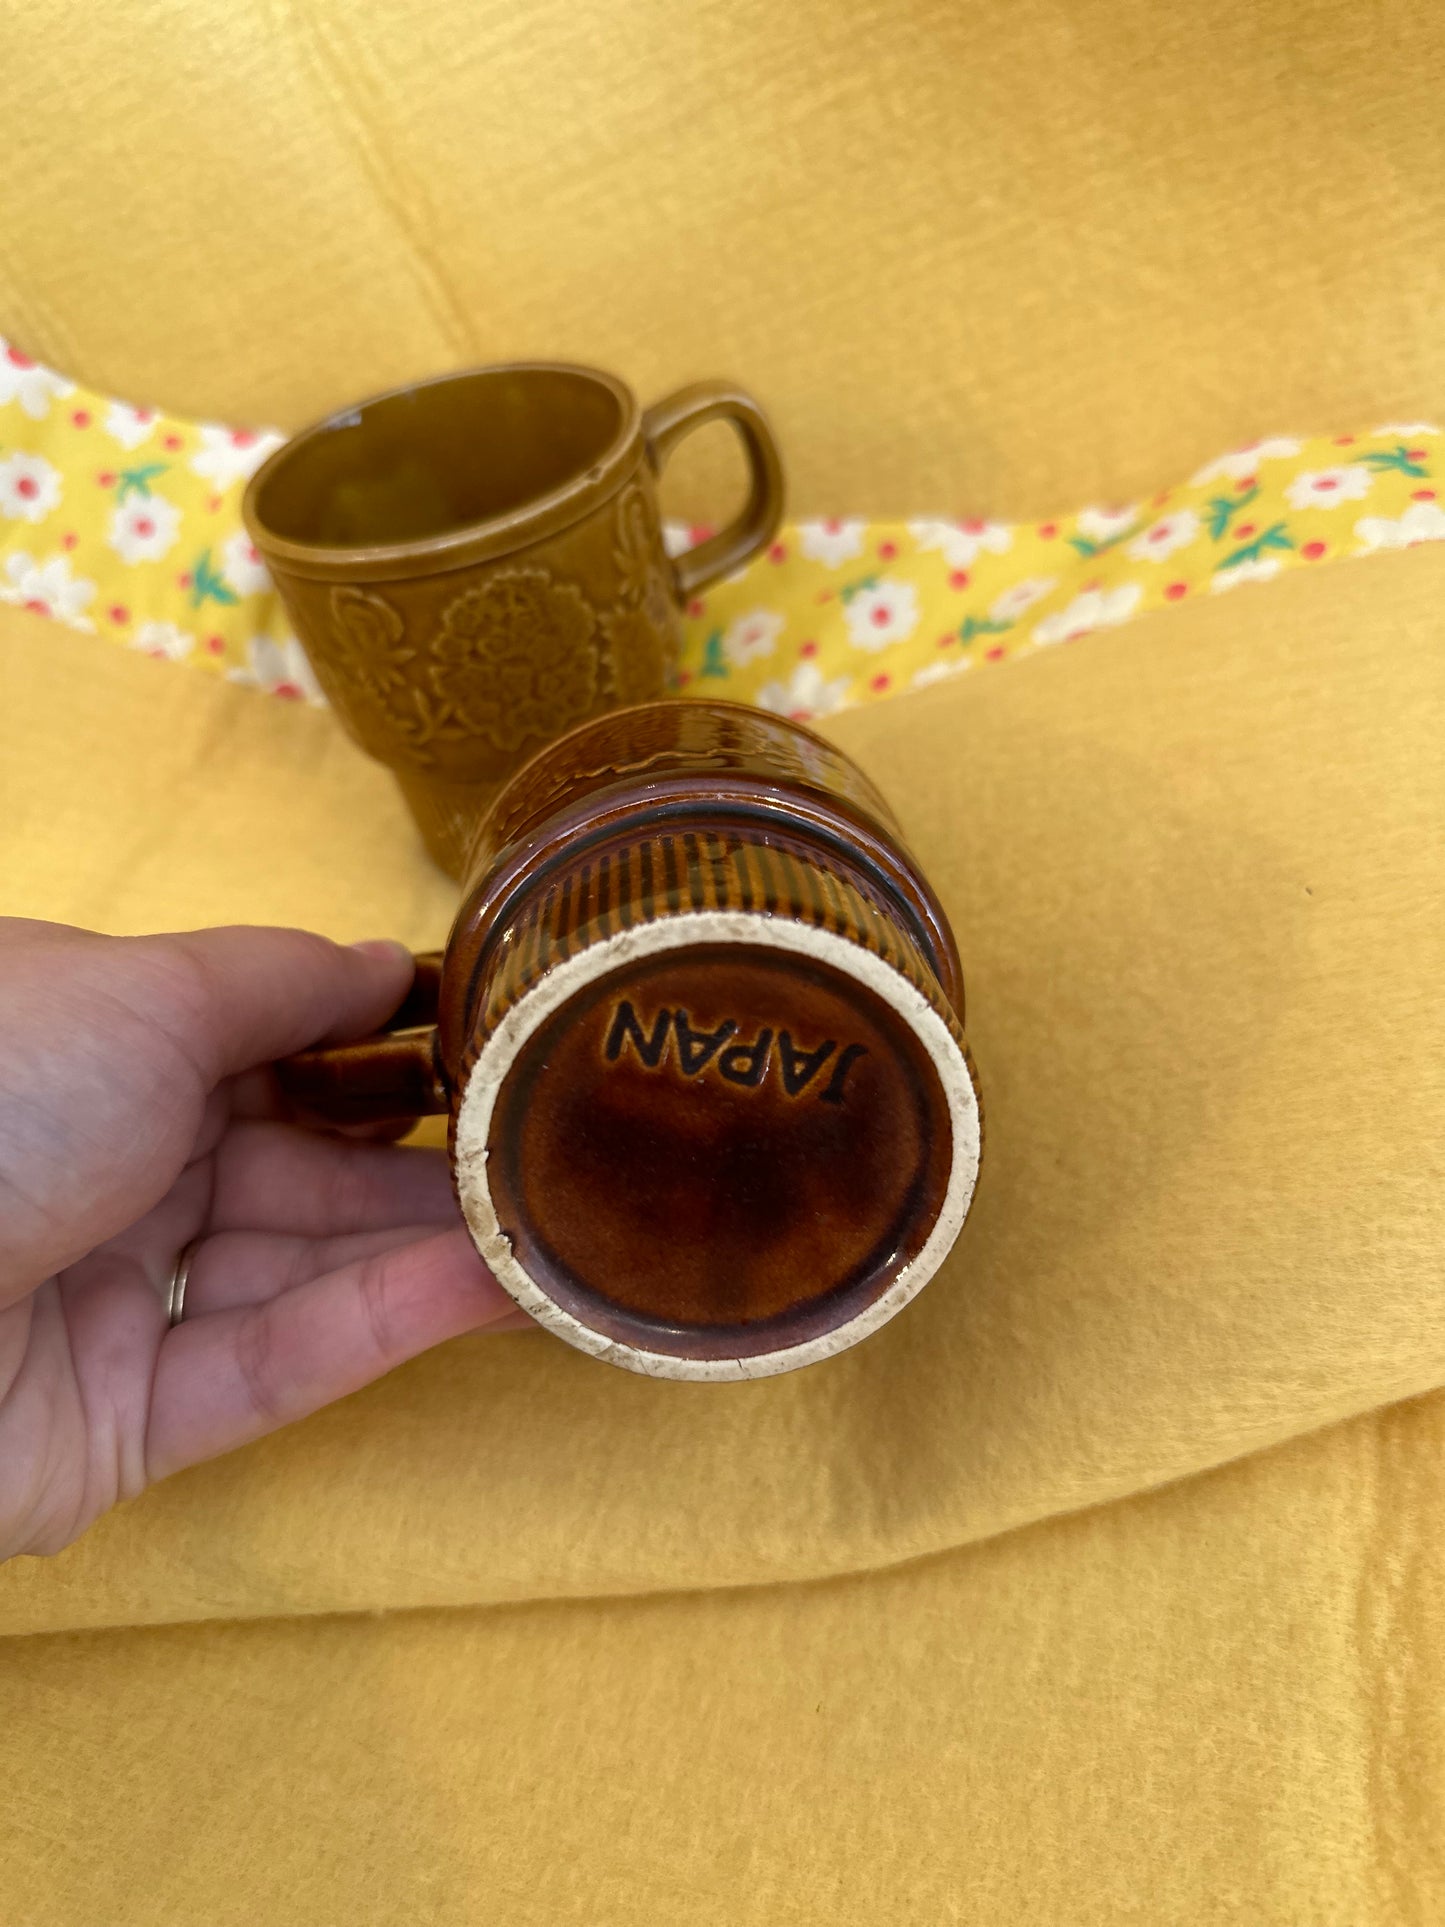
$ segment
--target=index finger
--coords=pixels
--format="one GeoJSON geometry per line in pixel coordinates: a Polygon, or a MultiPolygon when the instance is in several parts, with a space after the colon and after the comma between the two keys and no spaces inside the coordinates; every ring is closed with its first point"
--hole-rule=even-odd
{"type": "Polygon", "coordinates": [[[173,1017],[189,1052],[211,1083],[317,1043],[357,1037],[381,1026],[401,1001],[413,978],[413,958],[404,945],[384,940],[344,946],[313,933],[287,928],[231,926],[130,941],[150,948],[159,964],[173,968],[177,986],[173,1017]]]}

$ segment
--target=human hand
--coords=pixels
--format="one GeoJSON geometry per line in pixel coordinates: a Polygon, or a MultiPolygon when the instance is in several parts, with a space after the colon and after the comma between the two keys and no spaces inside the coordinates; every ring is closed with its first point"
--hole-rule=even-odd
{"type": "Polygon", "coordinates": [[[108,1508],[176,1470],[239,1446],[359,1388],[427,1347],[473,1328],[528,1323],[480,1263],[455,1207],[444,1153],[310,1131],[289,1120],[267,1064],[309,1044],[358,1036],[380,1025],[405,995],[412,966],[400,945],[344,947],[298,931],[246,927],[123,940],[51,924],[0,918],[0,1556],[59,1551],[108,1508]],[[163,1296],[180,1251],[196,1238],[182,1322],[170,1329],[163,1296]]]}

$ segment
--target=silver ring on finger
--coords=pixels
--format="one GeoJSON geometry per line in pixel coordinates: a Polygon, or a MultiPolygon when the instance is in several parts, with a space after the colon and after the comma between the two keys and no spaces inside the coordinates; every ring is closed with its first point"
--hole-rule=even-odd
{"type": "Polygon", "coordinates": [[[187,1243],[178,1254],[170,1275],[166,1295],[168,1326],[173,1328],[180,1324],[184,1316],[186,1289],[193,1261],[202,1241],[196,1238],[187,1243]]]}

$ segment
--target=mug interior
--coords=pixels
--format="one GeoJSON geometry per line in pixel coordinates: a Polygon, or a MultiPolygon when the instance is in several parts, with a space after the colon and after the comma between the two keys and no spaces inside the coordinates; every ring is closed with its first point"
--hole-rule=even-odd
{"type": "Polygon", "coordinates": [[[507,516],[588,477],[624,434],[628,411],[623,391],[592,372],[562,367],[493,368],[434,381],[377,398],[332,417],[291,444],[262,481],[254,507],[266,531],[289,542],[349,550],[429,540],[507,516]]]}

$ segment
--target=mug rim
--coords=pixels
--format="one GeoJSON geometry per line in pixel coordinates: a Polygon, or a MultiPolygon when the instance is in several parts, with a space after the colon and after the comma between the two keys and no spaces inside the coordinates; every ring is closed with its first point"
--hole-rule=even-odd
{"type": "Polygon", "coordinates": [[[590,365],[563,361],[525,360],[478,365],[400,384],[369,395],[316,419],[275,449],[247,483],[241,512],[248,534],[270,567],[313,579],[351,581],[393,579],[444,572],[511,552],[576,524],[620,489],[641,453],[641,408],[632,390],[621,378],[590,365]],[[620,424],[612,440],[586,469],[510,511],[461,524],[440,534],[401,541],[350,546],[301,540],[273,532],[260,513],[260,498],[270,479],[322,437],[381,404],[446,385],[455,385],[498,374],[578,376],[606,389],[620,407],[620,424]]]}

